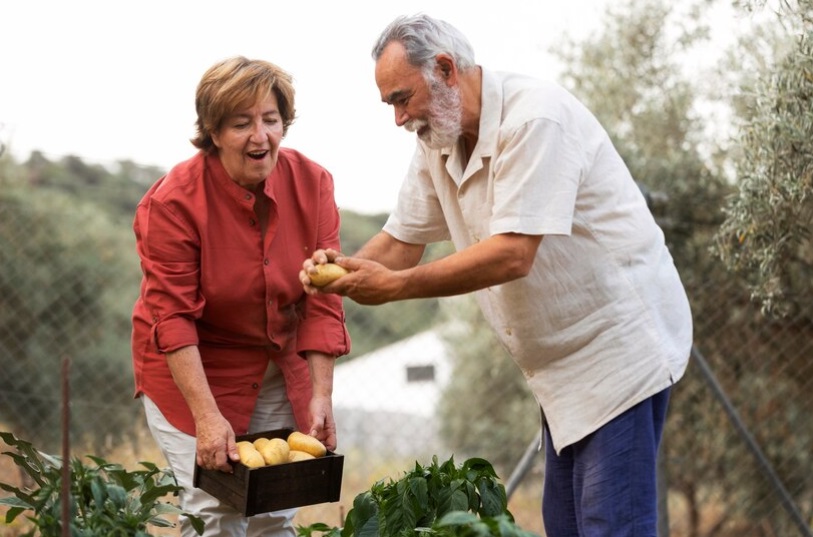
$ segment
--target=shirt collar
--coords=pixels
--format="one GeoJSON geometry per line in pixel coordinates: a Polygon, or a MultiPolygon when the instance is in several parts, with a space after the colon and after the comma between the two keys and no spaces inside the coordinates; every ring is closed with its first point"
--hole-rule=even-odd
{"type": "MultiPolygon", "coordinates": [[[[222,163],[217,153],[213,153],[204,155],[206,165],[215,181],[219,184],[233,197],[245,203],[250,201],[253,205],[253,198],[256,194],[237,184],[229,175],[222,163]]],[[[264,183],[263,193],[271,200],[275,200],[274,189],[274,177],[279,173],[280,163],[283,151],[280,147],[277,164],[267,178],[264,183]]]]}

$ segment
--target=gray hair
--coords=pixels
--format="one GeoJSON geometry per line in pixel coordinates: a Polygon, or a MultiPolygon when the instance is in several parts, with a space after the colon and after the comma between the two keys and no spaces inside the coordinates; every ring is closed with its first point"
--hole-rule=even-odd
{"type": "Polygon", "coordinates": [[[404,46],[408,62],[412,65],[421,68],[426,74],[434,69],[436,55],[444,53],[452,56],[459,70],[464,71],[475,67],[474,50],[467,38],[456,28],[444,21],[432,18],[423,14],[408,16],[401,16],[392,21],[380,35],[372,51],[372,58],[377,61],[388,44],[393,41],[398,41],[404,46]]]}

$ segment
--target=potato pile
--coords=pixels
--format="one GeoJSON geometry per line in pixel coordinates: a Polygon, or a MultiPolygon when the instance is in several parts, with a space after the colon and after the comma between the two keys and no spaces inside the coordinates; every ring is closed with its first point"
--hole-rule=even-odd
{"type": "Polygon", "coordinates": [[[327,452],[326,448],[318,439],[295,430],[288,436],[287,440],[280,438],[258,438],[253,441],[241,441],[236,443],[241,463],[250,468],[275,465],[290,462],[295,462],[324,456],[327,452]]]}

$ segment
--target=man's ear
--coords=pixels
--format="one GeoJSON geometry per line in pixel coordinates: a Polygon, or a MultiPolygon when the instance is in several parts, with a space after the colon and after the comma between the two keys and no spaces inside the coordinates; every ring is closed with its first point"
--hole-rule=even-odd
{"type": "Polygon", "coordinates": [[[447,54],[439,54],[436,58],[436,68],[441,79],[445,81],[447,84],[451,84],[456,81],[457,73],[456,65],[453,58],[447,54]]]}

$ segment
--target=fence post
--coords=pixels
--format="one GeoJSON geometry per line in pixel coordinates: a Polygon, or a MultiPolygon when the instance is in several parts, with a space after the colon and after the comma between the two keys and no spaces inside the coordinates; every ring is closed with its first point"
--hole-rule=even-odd
{"type": "Polygon", "coordinates": [[[69,407],[70,403],[70,383],[69,379],[70,365],[70,359],[67,355],[63,355],[61,362],[61,389],[62,395],[61,404],[62,426],[62,443],[61,496],[61,533],[62,537],[70,537],[70,514],[71,498],[70,491],[71,487],[70,476],[70,411],[69,407]]]}

